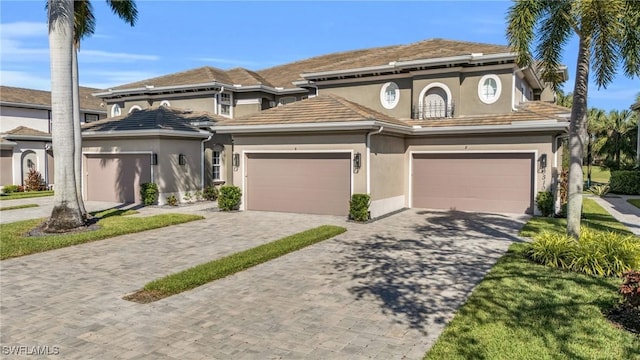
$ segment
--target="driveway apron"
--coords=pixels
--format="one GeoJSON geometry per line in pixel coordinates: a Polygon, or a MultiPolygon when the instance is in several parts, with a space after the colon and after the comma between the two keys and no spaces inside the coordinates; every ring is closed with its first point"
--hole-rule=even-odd
{"type": "Polygon", "coordinates": [[[4,346],[57,346],[63,359],[111,358],[188,359],[420,359],[435,341],[444,327],[484,275],[513,241],[522,241],[516,235],[527,217],[411,209],[369,224],[348,223],[338,217],[262,212],[223,213],[203,210],[206,220],[138,233],[0,262],[0,343],[4,346]],[[122,296],[142,287],[146,282],[183,269],[322,224],[337,224],[348,228],[347,233],[190,291],[149,304],[139,304],[122,300],[122,296]]]}

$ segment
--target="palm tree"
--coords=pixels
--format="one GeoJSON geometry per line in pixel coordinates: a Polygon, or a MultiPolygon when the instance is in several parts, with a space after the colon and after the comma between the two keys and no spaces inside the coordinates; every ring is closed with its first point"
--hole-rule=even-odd
{"type": "Polygon", "coordinates": [[[52,140],[54,156],[57,162],[54,173],[55,181],[54,205],[51,216],[44,226],[45,231],[58,232],[76,228],[83,225],[84,221],[77,201],[73,161],[74,149],[74,135],[72,117],[73,110],[72,91],[72,63],[74,18],[73,0],[51,0],[48,9],[51,79],[52,115],[52,140]]]}
{"type": "Polygon", "coordinates": [[[570,108],[572,107],[573,98],[573,94],[574,93],[570,92],[566,94],[562,90],[558,90],[556,94],[556,104],[563,107],[570,108]]]}
{"type": "Polygon", "coordinates": [[[614,171],[632,165],[635,155],[635,141],[636,123],[634,113],[629,110],[624,110],[620,111],[614,110],[607,115],[602,117],[600,121],[594,122],[593,128],[596,139],[593,150],[604,160],[606,166],[614,171]]]}
{"type": "Polygon", "coordinates": [[[521,0],[516,2],[509,8],[508,17],[507,37],[511,47],[518,53],[517,62],[520,66],[527,66],[534,62],[530,47],[536,42],[536,54],[542,64],[542,76],[545,81],[553,84],[554,90],[558,90],[561,79],[558,72],[563,49],[574,34],[578,39],[578,49],[569,138],[570,155],[567,224],[567,233],[577,239],[580,234],[580,221],[582,205],[583,177],[582,165],[585,139],[587,134],[587,102],[589,75],[590,70],[594,71],[595,83],[600,87],[606,87],[612,80],[620,63],[622,63],[625,75],[629,77],[640,76],[640,1],[630,0],[521,0]]]}

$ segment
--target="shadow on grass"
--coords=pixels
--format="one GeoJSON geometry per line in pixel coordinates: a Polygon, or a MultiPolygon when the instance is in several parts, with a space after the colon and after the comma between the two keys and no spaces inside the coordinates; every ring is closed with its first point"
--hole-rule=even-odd
{"type": "Polygon", "coordinates": [[[388,226],[384,232],[357,242],[344,242],[346,256],[334,261],[334,267],[340,272],[351,274],[352,280],[356,280],[358,285],[351,287],[350,291],[356,299],[375,298],[380,305],[382,313],[392,315],[398,323],[402,323],[427,335],[433,330],[435,334],[451,319],[454,313],[510,244],[523,241],[515,235],[524,222],[505,216],[490,214],[477,214],[452,211],[426,211],[406,212],[383,220],[388,226]]]}

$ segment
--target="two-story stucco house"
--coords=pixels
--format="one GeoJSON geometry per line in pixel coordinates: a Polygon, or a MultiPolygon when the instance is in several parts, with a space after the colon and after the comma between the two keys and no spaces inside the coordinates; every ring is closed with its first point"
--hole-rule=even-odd
{"type": "MultiPolygon", "coordinates": [[[[34,169],[40,172],[47,184],[53,184],[53,170],[54,164],[51,146],[51,92],[6,86],[0,86],[0,186],[12,184],[17,185],[23,184],[30,169],[34,169]]],[[[99,98],[91,95],[100,89],[80,87],[81,122],[97,121],[106,117],[106,111],[99,98]]]]}
{"type": "MultiPolygon", "coordinates": [[[[102,173],[93,176],[105,178],[107,171],[116,180],[131,171],[159,184],[161,194],[183,194],[208,184],[225,182],[243,188],[242,209],[346,215],[351,194],[367,193],[372,195],[371,214],[375,217],[406,207],[518,213],[534,213],[536,192],[552,189],[558,176],[560,137],[566,134],[570,110],[554,105],[554,93],[541,81],[536,67],[520,68],[515,64],[515,56],[506,46],[434,39],[411,44],[329,54],[255,72],[243,69],[223,70],[207,67],[124,85],[95,94],[107,104],[110,118],[85,126],[85,161],[90,170],[93,162],[104,164],[107,157],[112,166],[102,167],[102,173]],[[141,121],[117,128],[137,116],[141,121]]],[[[107,200],[122,199],[122,188],[116,187],[107,200]]]]}

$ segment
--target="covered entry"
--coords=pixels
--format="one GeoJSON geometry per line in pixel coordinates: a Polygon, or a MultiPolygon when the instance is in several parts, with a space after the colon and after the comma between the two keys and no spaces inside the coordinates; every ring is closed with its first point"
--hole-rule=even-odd
{"type": "Polygon", "coordinates": [[[412,208],[449,209],[472,211],[514,213],[533,213],[534,165],[534,153],[418,153],[412,155],[412,208]]]}
{"type": "Polygon", "coordinates": [[[350,153],[251,153],[247,155],[246,174],[246,201],[248,210],[257,210],[336,215],[347,215],[351,193],[351,166],[350,153]]]}
{"type": "Polygon", "coordinates": [[[135,203],[141,202],[140,191],[140,183],[151,182],[151,175],[150,154],[86,154],[84,171],[86,175],[86,181],[85,185],[86,193],[86,200],[95,201],[101,201],[135,203]]]}

